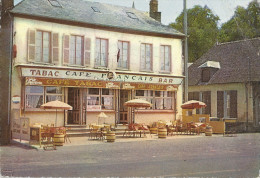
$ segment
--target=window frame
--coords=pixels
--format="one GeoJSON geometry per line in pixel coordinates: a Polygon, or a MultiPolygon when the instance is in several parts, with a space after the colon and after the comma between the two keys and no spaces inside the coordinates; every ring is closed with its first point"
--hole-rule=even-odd
{"type": "Polygon", "coordinates": [[[22,103],[23,101],[24,105],[24,110],[27,111],[43,111],[42,109],[35,107],[30,108],[26,106],[28,105],[26,103],[27,101],[27,96],[38,95],[42,96],[43,103],[41,104],[45,104],[47,100],[47,96],[61,96],[61,101],[64,101],[65,92],[64,91],[64,87],[58,86],[45,86],[31,85],[27,85],[25,86],[24,87],[24,92],[23,96],[24,95],[22,103]],[[26,87],[42,87],[43,89],[43,93],[26,93],[26,87]],[[60,87],[61,89],[61,94],[53,94],[47,93],[47,92],[46,88],[48,87],[60,87]]]}
{"type": "Polygon", "coordinates": [[[69,36],[69,64],[67,65],[72,66],[79,66],[83,67],[84,65],[84,49],[85,39],[83,35],[71,34],[69,36]],[[79,64],[77,64],[77,38],[80,37],[81,39],[81,62],[80,66],[79,64]],[[74,46],[73,62],[74,62],[72,65],[71,61],[71,56],[72,52],[71,47],[72,41],[71,37],[75,37],[74,46]]]}
{"type": "Polygon", "coordinates": [[[153,72],[153,44],[149,43],[141,43],[140,50],[140,71],[145,72],[153,72]],[[143,44],[145,48],[144,57],[145,55],[145,61],[144,61],[146,64],[147,59],[146,61],[147,58],[146,57],[147,50],[146,52],[146,46],[150,46],[150,51],[151,49],[150,54],[150,69],[147,69],[145,64],[145,69],[144,67],[143,69],[142,67],[142,46],[143,44]]]}
{"type": "Polygon", "coordinates": [[[201,72],[201,81],[204,82],[209,82],[210,78],[210,73],[211,73],[210,69],[206,68],[203,68],[201,72]]]}
{"type": "Polygon", "coordinates": [[[52,62],[52,35],[53,33],[50,31],[48,31],[40,29],[35,29],[35,58],[33,62],[34,63],[49,64],[53,63],[52,62]],[[49,35],[49,42],[48,46],[49,50],[48,49],[49,53],[48,62],[44,62],[43,59],[43,46],[44,48],[43,43],[44,45],[43,37],[44,39],[43,35],[44,33],[48,33],[49,35]],[[36,61],[37,59],[36,55],[37,56],[36,50],[37,52],[37,33],[40,32],[41,32],[41,54],[40,52],[41,58],[40,56],[40,61],[36,61]]]}
{"type": "Polygon", "coordinates": [[[176,101],[176,92],[174,91],[168,91],[152,90],[135,90],[134,94],[134,98],[137,99],[143,99],[152,103],[152,107],[150,108],[137,108],[141,110],[145,110],[149,109],[147,110],[162,111],[176,111],[176,106],[174,106],[174,104],[176,101]],[[171,109],[156,109],[155,105],[156,103],[156,99],[162,99],[163,105],[164,107],[164,100],[167,99],[171,99],[171,105],[170,103],[171,109]],[[152,96],[138,96],[136,95],[137,91],[144,91],[144,95],[145,95],[145,91],[147,91],[152,92],[152,96]],[[159,96],[158,98],[155,93],[157,92],[161,92],[166,93],[166,96],[159,96]],[[168,96],[168,93],[171,93],[171,96],[168,96]]]}
{"type": "Polygon", "coordinates": [[[172,71],[172,56],[171,45],[160,45],[160,72],[163,73],[171,73],[172,71]],[[169,70],[165,70],[166,66],[165,63],[165,48],[168,47],[168,49],[169,55],[168,53],[169,61],[169,70]],[[162,59],[164,62],[164,70],[162,70],[162,59]],[[162,57],[162,46],[164,50],[163,54],[164,54],[163,60],[162,57]]]}
{"type": "Polygon", "coordinates": [[[96,37],[95,42],[95,56],[94,67],[100,67],[107,68],[108,67],[109,55],[109,39],[105,38],[102,38],[96,37]],[[104,66],[100,65],[101,61],[101,51],[102,43],[100,42],[105,41],[106,41],[106,55],[105,64],[104,66]],[[98,51],[99,57],[99,65],[97,65],[97,40],[99,40],[100,41],[99,52],[98,51]]]}
{"type": "MultiPolygon", "coordinates": [[[[88,88],[87,91],[87,98],[92,97],[97,97],[98,99],[98,104],[94,104],[97,106],[97,105],[101,106],[101,110],[105,111],[109,111],[113,110],[113,112],[116,108],[115,107],[115,91],[114,89],[102,88],[88,88]],[[106,109],[105,106],[107,105],[102,105],[102,99],[104,98],[112,98],[112,109],[108,108],[110,109],[106,109]],[[89,94],[89,89],[98,89],[99,93],[100,94],[89,94]],[[103,94],[103,89],[111,90],[113,94],[111,94],[107,95],[103,94]]],[[[93,106],[91,105],[90,105],[88,101],[90,100],[88,98],[87,101],[87,105],[93,106]]]]}
{"type": "Polygon", "coordinates": [[[120,57],[117,64],[117,68],[120,69],[124,69],[129,70],[130,66],[130,42],[128,41],[118,40],[118,47],[120,50],[120,57]],[[120,63],[121,60],[124,55],[123,54],[124,50],[123,49],[124,43],[127,43],[128,47],[127,50],[127,54],[126,67],[122,67],[121,65],[118,65],[122,63],[122,62],[120,63]],[[121,43],[121,48],[119,48],[119,46],[121,43]]]}

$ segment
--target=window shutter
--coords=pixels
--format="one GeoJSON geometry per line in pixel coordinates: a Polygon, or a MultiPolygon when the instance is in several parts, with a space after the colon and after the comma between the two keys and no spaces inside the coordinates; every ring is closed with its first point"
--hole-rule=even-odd
{"type": "Polygon", "coordinates": [[[84,62],[85,66],[89,66],[90,65],[90,61],[91,49],[91,38],[85,38],[85,45],[84,50],[85,48],[84,53],[84,62]]]}
{"type": "Polygon", "coordinates": [[[27,57],[28,61],[29,62],[34,62],[35,60],[35,46],[36,40],[35,42],[36,38],[36,30],[28,29],[28,37],[27,35],[28,39],[27,38],[28,42],[28,56],[27,54],[28,58],[27,57]]]}
{"type": "Polygon", "coordinates": [[[217,117],[219,118],[223,118],[224,116],[224,92],[222,91],[217,91],[217,117]]]}
{"type": "Polygon", "coordinates": [[[231,91],[230,92],[230,117],[233,118],[237,118],[237,91],[233,90],[231,91]]]}
{"type": "Polygon", "coordinates": [[[211,92],[209,91],[204,91],[206,92],[202,92],[202,96],[203,102],[208,106],[202,110],[204,110],[204,114],[211,114],[211,92]]]}
{"type": "Polygon", "coordinates": [[[64,33],[63,40],[63,64],[69,64],[70,52],[70,36],[65,34],[64,33]]]}
{"type": "Polygon", "coordinates": [[[52,36],[52,63],[58,64],[59,62],[59,33],[53,33],[52,36]]]}

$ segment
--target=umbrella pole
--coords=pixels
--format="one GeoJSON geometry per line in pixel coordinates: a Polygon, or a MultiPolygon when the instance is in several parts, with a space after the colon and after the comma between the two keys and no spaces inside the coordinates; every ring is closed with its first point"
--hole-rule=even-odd
{"type": "Polygon", "coordinates": [[[57,127],[57,108],[56,110],[56,118],[55,123],[55,127],[57,127]]]}

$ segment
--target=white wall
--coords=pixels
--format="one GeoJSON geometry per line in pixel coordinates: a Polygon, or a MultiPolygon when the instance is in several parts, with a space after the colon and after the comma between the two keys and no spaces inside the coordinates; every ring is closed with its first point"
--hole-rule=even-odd
{"type": "Polygon", "coordinates": [[[141,43],[149,43],[153,44],[153,73],[159,73],[160,67],[160,45],[170,45],[172,50],[172,75],[181,76],[183,71],[182,66],[182,44],[180,39],[167,38],[138,35],[101,30],[82,27],[72,26],[54,23],[21,18],[16,17],[14,20],[14,30],[16,33],[14,43],[17,44],[17,58],[16,63],[27,63],[27,37],[28,29],[38,29],[48,31],[55,33],[59,33],[59,53],[60,61],[59,66],[63,65],[62,64],[62,47],[63,43],[62,39],[64,34],[70,34],[83,35],[87,37],[91,38],[91,64],[90,68],[94,66],[94,61],[95,39],[98,38],[104,38],[109,40],[109,56],[108,69],[116,69],[116,57],[118,49],[117,44],[118,40],[129,41],[130,43],[130,71],[138,72],[140,65],[140,47],[141,43]]]}
{"type": "MultiPolygon", "coordinates": [[[[160,68],[160,45],[170,45],[172,50],[172,71],[171,75],[178,76],[182,76],[183,71],[182,54],[182,43],[180,39],[167,38],[138,35],[101,30],[82,27],[72,26],[48,22],[34,20],[15,17],[14,20],[14,32],[16,32],[16,36],[14,38],[14,42],[17,46],[17,56],[14,60],[14,65],[23,64],[27,64],[27,43],[28,29],[36,29],[48,31],[55,33],[59,33],[59,56],[60,60],[57,67],[62,67],[63,37],[64,34],[70,34],[83,35],[91,39],[91,64],[90,68],[94,67],[95,38],[105,38],[109,40],[109,64],[108,69],[116,69],[116,57],[118,48],[117,46],[118,40],[129,41],[130,43],[130,71],[139,72],[140,62],[140,49],[141,43],[148,43],[153,44],[153,72],[147,74],[159,74],[160,68]]],[[[48,113],[48,117],[42,119],[42,114],[37,115],[37,113],[31,112],[26,112],[26,117],[35,118],[33,122],[40,122],[48,124],[52,123],[56,115],[52,112],[48,113]]],[[[21,79],[19,73],[15,67],[14,72],[12,77],[13,81],[12,86],[12,95],[21,95],[21,79]]],[[[179,85],[177,93],[177,119],[179,114],[181,114],[182,94],[182,85],[179,85]]],[[[58,126],[63,125],[63,113],[58,113],[58,126]]],[[[167,119],[172,118],[172,114],[166,117],[167,119]]],[[[16,103],[16,107],[20,107],[16,103]]],[[[79,68],[82,69],[89,69],[87,68],[79,68]]],[[[15,107],[13,103],[12,108],[15,107]]]]}
{"type": "MultiPolygon", "coordinates": [[[[237,90],[237,107],[238,117],[238,121],[243,122],[247,121],[246,120],[246,106],[247,108],[246,101],[246,91],[245,84],[243,83],[233,83],[229,84],[217,84],[211,85],[193,86],[189,86],[189,92],[210,91],[211,91],[211,116],[213,117],[217,117],[217,91],[236,90],[237,90]]],[[[253,122],[253,105],[252,97],[249,97],[249,122],[253,122]]],[[[251,87],[250,90],[252,90],[251,87]]]]}

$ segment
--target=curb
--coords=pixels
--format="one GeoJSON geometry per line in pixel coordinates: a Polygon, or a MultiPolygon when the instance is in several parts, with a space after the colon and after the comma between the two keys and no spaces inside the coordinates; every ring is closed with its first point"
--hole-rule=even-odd
{"type": "Polygon", "coordinates": [[[38,152],[39,148],[38,147],[31,145],[27,143],[23,143],[15,140],[11,140],[10,143],[13,144],[18,144],[31,149],[36,149],[38,152]]]}

